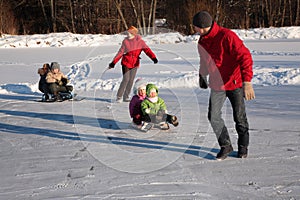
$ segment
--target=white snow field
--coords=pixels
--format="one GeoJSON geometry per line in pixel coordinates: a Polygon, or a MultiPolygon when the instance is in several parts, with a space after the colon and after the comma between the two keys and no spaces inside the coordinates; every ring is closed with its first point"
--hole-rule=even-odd
{"type": "Polygon", "coordinates": [[[214,159],[219,149],[216,138],[207,120],[207,113],[209,90],[201,90],[198,86],[198,69],[197,36],[183,36],[177,33],[171,33],[145,36],[144,39],[158,57],[159,63],[154,65],[150,59],[143,54],[137,76],[159,85],[159,95],[165,99],[169,113],[178,115],[180,125],[167,131],[153,130],[147,133],[139,132],[130,128],[131,121],[128,111],[128,103],[115,103],[116,91],[121,79],[120,61],[113,70],[105,70],[119,48],[124,35],[77,35],[69,33],[23,36],[3,35],[0,40],[0,200],[13,199],[128,199],[151,200],[162,199],[180,200],[267,199],[277,199],[292,200],[300,199],[300,121],[300,27],[280,28],[241,30],[235,30],[251,51],[254,61],[254,75],[253,82],[257,99],[247,102],[247,113],[250,126],[250,137],[249,156],[245,159],[237,159],[237,136],[234,126],[230,103],[226,102],[223,113],[235,150],[225,161],[218,161],[214,159]],[[70,79],[77,95],[86,98],[81,101],[70,101],[50,103],[37,102],[43,95],[37,90],[39,77],[37,70],[45,62],[59,61],[62,70],[70,79]]]}

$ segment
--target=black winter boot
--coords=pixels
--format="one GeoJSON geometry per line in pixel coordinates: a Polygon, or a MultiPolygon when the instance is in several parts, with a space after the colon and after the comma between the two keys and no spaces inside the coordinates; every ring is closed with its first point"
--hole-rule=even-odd
{"type": "Polygon", "coordinates": [[[233,149],[232,145],[227,145],[229,146],[225,146],[221,147],[221,149],[217,155],[216,158],[218,160],[222,160],[226,159],[229,154],[233,151],[233,149]]]}
{"type": "Polygon", "coordinates": [[[64,101],[63,100],[62,98],[59,94],[54,97],[55,99],[55,101],[60,102],[64,101]]]}
{"type": "Polygon", "coordinates": [[[248,154],[248,148],[245,146],[239,146],[238,149],[238,158],[246,158],[248,154]]]}
{"type": "Polygon", "coordinates": [[[174,115],[169,115],[168,113],[167,118],[167,122],[175,126],[175,127],[179,125],[179,123],[177,117],[174,115]]]}

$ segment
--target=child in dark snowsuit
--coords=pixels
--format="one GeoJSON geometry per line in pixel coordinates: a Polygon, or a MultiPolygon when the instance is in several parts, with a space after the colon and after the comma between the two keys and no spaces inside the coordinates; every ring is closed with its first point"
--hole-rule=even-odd
{"type": "Polygon", "coordinates": [[[40,75],[40,79],[38,85],[38,89],[43,93],[44,93],[45,100],[48,100],[49,98],[49,94],[48,96],[49,90],[49,85],[46,81],[46,77],[48,73],[50,70],[50,65],[48,63],[44,63],[46,64],[43,64],[43,67],[38,69],[38,74],[40,75]]]}

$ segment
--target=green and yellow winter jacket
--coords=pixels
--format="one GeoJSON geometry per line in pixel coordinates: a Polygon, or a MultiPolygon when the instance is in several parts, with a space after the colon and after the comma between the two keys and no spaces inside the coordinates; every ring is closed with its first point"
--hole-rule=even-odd
{"type": "MultiPolygon", "coordinates": [[[[148,114],[151,115],[157,115],[158,111],[165,111],[165,113],[167,109],[164,100],[158,96],[155,102],[151,101],[151,98],[146,97],[141,104],[141,108],[144,115],[148,114]]],[[[158,88],[153,84],[149,84],[148,83],[146,91],[148,97],[149,96],[150,90],[154,88],[155,88],[158,94],[158,88]]]]}

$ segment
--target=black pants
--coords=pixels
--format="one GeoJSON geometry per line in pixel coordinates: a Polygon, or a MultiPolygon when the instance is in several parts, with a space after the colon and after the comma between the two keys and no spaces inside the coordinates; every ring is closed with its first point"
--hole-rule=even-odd
{"type": "Polygon", "coordinates": [[[123,78],[117,93],[117,98],[122,98],[123,95],[123,99],[128,99],[132,88],[135,77],[137,72],[137,68],[127,68],[126,66],[122,66],[122,68],[123,78]]]}
{"type": "Polygon", "coordinates": [[[49,84],[45,82],[41,81],[39,81],[39,85],[38,88],[42,93],[46,94],[50,93],[49,84]]]}
{"type": "Polygon", "coordinates": [[[227,97],[229,99],[233,110],[233,116],[236,130],[238,134],[238,146],[249,146],[249,127],[246,115],[244,99],[243,95],[243,91],[242,87],[237,89],[232,91],[217,91],[211,90],[209,105],[208,118],[215,133],[217,137],[220,146],[226,146],[231,145],[231,143],[227,128],[222,117],[222,108],[227,97]]]}
{"type": "Polygon", "coordinates": [[[67,87],[66,86],[62,86],[55,83],[50,83],[49,85],[50,91],[52,94],[57,95],[58,95],[59,92],[67,92],[69,91],[67,87]]]}

